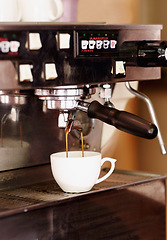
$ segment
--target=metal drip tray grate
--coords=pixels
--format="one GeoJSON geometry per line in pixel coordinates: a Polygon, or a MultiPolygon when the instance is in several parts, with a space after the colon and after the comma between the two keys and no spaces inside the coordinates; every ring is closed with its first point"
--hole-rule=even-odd
{"type": "MultiPolygon", "coordinates": [[[[95,185],[91,191],[85,193],[75,194],[67,194],[62,191],[53,179],[51,174],[44,178],[44,173],[46,173],[46,165],[41,168],[27,168],[4,172],[1,173],[0,196],[0,219],[1,239],[25,240],[32,239],[53,239],[57,240],[64,239],[111,239],[115,240],[118,239],[122,240],[131,238],[132,239],[165,239],[165,209],[166,205],[165,200],[166,176],[151,174],[146,174],[139,172],[130,172],[117,170],[104,182],[95,185]],[[34,173],[42,172],[41,178],[34,173]]],[[[106,174],[107,168],[105,172],[102,171],[101,175],[106,174]]],[[[50,168],[48,168],[48,173],[51,173],[50,168]]]]}
{"type": "MultiPolygon", "coordinates": [[[[95,189],[100,189],[105,187],[106,188],[110,187],[114,187],[122,185],[134,183],[142,181],[147,180],[156,176],[157,175],[149,174],[145,174],[138,172],[133,172],[127,171],[125,172],[120,170],[116,170],[111,176],[101,183],[97,185],[94,186],[95,189]]],[[[107,170],[107,169],[102,172],[103,175],[107,170]]]]}
{"type": "MultiPolygon", "coordinates": [[[[102,190],[114,188],[121,186],[137,183],[139,183],[150,180],[150,178],[154,178],[159,175],[148,174],[144,174],[131,172],[123,172],[116,170],[108,179],[99,184],[95,185],[93,189],[90,192],[78,194],[72,194],[64,193],[59,187],[54,180],[50,181],[47,181],[43,183],[39,183],[27,186],[24,186],[13,189],[9,189],[0,191],[0,216],[4,214],[6,211],[17,210],[26,211],[27,208],[41,205],[57,201],[61,201],[70,198],[80,196],[87,194],[91,194],[102,190]]],[[[104,170],[102,174],[106,173],[104,170]]]]}

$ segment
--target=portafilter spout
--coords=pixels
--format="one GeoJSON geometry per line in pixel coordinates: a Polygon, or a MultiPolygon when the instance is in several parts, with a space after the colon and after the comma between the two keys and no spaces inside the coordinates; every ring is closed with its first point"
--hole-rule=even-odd
{"type": "Polygon", "coordinates": [[[88,113],[88,117],[92,118],[96,118],[106,123],[114,126],[118,129],[127,133],[129,133],[133,135],[148,139],[152,139],[156,137],[158,132],[158,130],[156,126],[152,123],[140,117],[125,111],[121,111],[114,108],[108,107],[101,104],[97,101],[93,101],[90,103],[82,101],[78,101],[77,109],[88,113]]]}

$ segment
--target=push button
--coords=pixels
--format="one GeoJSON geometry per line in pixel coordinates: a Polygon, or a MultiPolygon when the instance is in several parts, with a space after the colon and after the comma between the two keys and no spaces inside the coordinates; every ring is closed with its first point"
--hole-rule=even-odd
{"type": "Polygon", "coordinates": [[[39,50],[42,46],[40,38],[40,34],[38,33],[29,33],[29,49],[32,50],[39,50]]]}
{"type": "Polygon", "coordinates": [[[125,65],[123,61],[116,61],[116,73],[115,71],[116,75],[120,74],[121,75],[126,75],[125,66],[123,65],[125,65]]]}
{"type": "Polygon", "coordinates": [[[9,41],[1,41],[0,44],[0,48],[2,53],[8,53],[10,50],[10,45],[9,41]]]}
{"type": "Polygon", "coordinates": [[[20,42],[16,41],[11,41],[10,44],[10,51],[13,52],[18,52],[18,50],[20,46],[20,42]]]}
{"type": "Polygon", "coordinates": [[[33,82],[33,78],[31,70],[33,66],[29,64],[20,64],[19,67],[19,76],[20,82],[33,82]]]}
{"type": "Polygon", "coordinates": [[[46,63],[45,66],[45,79],[48,80],[52,80],[58,77],[57,70],[56,72],[56,67],[54,63],[46,63]]]}
{"type": "Polygon", "coordinates": [[[59,36],[59,49],[69,49],[70,47],[70,34],[66,33],[60,33],[59,36]]]}

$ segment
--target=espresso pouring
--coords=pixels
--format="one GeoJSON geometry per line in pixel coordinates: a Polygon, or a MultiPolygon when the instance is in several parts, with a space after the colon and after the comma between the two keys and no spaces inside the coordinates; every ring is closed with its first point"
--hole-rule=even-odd
{"type": "Polygon", "coordinates": [[[73,129],[77,129],[75,130],[79,131],[81,139],[81,145],[82,153],[82,157],[84,157],[84,148],[83,133],[83,129],[79,127],[75,126],[73,128],[73,120],[69,120],[67,124],[67,126],[65,130],[65,134],[66,146],[66,157],[68,157],[68,135],[73,129]]]}

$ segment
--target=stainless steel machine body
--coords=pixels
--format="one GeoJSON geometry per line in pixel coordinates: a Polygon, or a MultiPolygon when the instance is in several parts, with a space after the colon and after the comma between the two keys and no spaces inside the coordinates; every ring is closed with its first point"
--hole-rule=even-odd
{"type": "MultiPolygon", "coordinates": [[[[64,130],[65,115],[68,114],[67,110],[73,110],[76,106],[77,101],[88,99],[89,103],[94,97],[104,103],[95,92],[99,92],[100,87],[107,83],[114,90],[114,83],[125,81],[143,80],[156,79],[160,79],[160,67],[154,64],[143,67],[138,65],[135,47],[137,41],[160,41],[162,25],[118,25],[96,24],[75,24],[35,23],[31,24],[19,23],[5,23],[0,25],[0,109],[1,126],[0,171],[49,163],[49,155],[54,152],[65,150],[65,135],[64,130]],[[136,43],[129,50],[125,47],[125,43],[130,41],[136,43]],[[135,62],[131,63],[133,57],[135,62]]],[[[100,151],[101,134],[102,124],[100,121],[88,118],[86,113],[76,111],[75,116],[84,129],[84,143],[86,149],[100,151]]],[[[80,139],[76,131],[70,135],[70,149],[76,149],[80,148],[80,139]]],[[[142,59],[141,49],[139,58],[142,59]]],[[[161,55],[166,56],[164,51],[161,55]]]]}

